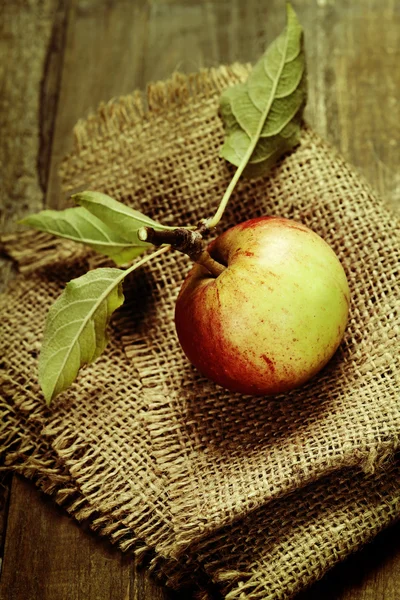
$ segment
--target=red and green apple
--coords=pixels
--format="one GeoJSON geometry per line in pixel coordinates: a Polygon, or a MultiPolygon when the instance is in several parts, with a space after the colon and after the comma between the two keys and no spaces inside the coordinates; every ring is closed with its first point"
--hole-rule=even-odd
{"type": "Polygon", "coordinates": [[[343,267],[331,247],[317,234],[299,222],[277,217],[263,217],[252,219],[228,229],[208,246],[210,256],[227,267],[216,277],[199,264],[194,265],[181,288],[176,305],[175,318],[177,334],[184,352],[193,365],[210,380],[232,391],[255,395],[266,395],[286,392],[303,384],[323,368],[335,352],[342,340],[347,322],[350,298],[348,284],[343,267]]]}

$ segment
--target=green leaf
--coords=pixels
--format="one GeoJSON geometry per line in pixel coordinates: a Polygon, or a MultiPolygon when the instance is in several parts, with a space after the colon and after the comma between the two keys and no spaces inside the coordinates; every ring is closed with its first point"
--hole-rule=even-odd
{"type": "Polygon", "coordinates": [[[283,154],[294,147],[299,142],[302,115],[306,99],[305,59],[303,45],[303,31],[292,7],[287,4],[287,25],[279,37],[272,43],[263,56],[255,65],[246,82],[227,89],[221,96],[220,111],[224,124],[226,136],[221,151],[221,156],[242,170],[244,175],[252,177],[265,175],[283,154]]]}
{"type": "Polygon", "coordinates": [[[122,290],[122,280],[127,272],[118,269],[108,268],[101,268],[89,272],[84,275],[69,282],[64,291],[49,310],[39,362],[39,381],[48,405],[54,397],[69,386],[75,379],[80,368],[84,365],[93,362],[103,351],[107,343],[106,329],[111,315],[124,301],[122,290]]]}
{"type": "Polygon", "coordinates": [[[104,350],[108,341],[106,330],[111,315],[123,302],[122,282],[125,277],[157,256],[170,251],[170,246],[164,246],[145,256],[125,270],[110,268],[102,268],[91,271],[69,282],[60,296],[49,310],[47,317],[39,362],[39,382],[48,405],[55,396],[69,387],[76,378],[79,370],[82,366],[93,362],[104,350]]]}
{"type": "Polygon", "coordinates": [[[166,230],[173,229],[173,227],[163,226],[144,214],[118,201],[103,193],[90,191],[85,191],[72,196],[73,200],[85,208],[102,221],[106,223],[127,240],[134,244],[144,244],[139,239],[137,233],[140,228],[144,226],[149,226],[159,230],[166,230]]]}
{"type": "Polygon", "coordinates": [[[148,249],[150,245],[137,239],[137,242],[132,242],[125,239],[113,229],[81,206],[60,211],[54,210],[45,210],[25,218],[20,223],[54,235],[86,244],[98,252],[113,259],[118,266],[134,259],[148,249]]]}

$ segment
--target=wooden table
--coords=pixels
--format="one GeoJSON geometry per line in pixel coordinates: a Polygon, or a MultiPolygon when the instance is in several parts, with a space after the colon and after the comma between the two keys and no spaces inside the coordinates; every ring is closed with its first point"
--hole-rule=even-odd
{"type": "MultiPolygon", "coordinates": [[[[14,219],[44,207],[61,207],[64,201],[57,176],[59,161],[70,147],[72,125],[103,100],[144,87],[148,81],[166,78],[175,70],[186,72],[237,60],[253,62],[284,25],[284,3],[280,0],[15,0],[0,0],[0,96],[1,108],[0,179],[2,183],[2,231],[12,231],[14,219]]],[[[400,175],[398,169],[400,121],[399,117],[400,63],[400,0],[292,0],[305,30],[309,72],[308,121],[355,165],[393,206],[400,203],[400,175]]],[[[30,483],[16,476],[4,475],[0,483],[0,550],[3,555],[0,600],[170,600],[180,597],[157,586],[131,559],[77,524],[30,483]]],[[[297,600],[398,600],[400,596],[400,525],[381,534],[374,543],[335,569],[297,600]]],[[[3,259],[1,263],[3,286],[13,275],[12,265],[3,259]]]]}

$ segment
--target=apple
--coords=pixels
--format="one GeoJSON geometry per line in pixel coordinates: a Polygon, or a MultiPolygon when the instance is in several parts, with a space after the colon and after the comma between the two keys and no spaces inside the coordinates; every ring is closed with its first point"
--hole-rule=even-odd
{"type": "Polygon", "coordinates": [[[183,284],[176,303],[175,314],[176,331],[183,350],[190,362],[209,379],[231,391],[254,395],[268,395],[286,392],[303,384],[323,368],[336,351],[342,339],[347,322],[350,297],[348,284],[343,267],[331,247],[317,234],[299,222],[279,217],[263,217],[252,219],[237,225],[223,233],[208,246],[210,256],[227,267],[216,277],[198,263],[194,265],[183,284]]]}

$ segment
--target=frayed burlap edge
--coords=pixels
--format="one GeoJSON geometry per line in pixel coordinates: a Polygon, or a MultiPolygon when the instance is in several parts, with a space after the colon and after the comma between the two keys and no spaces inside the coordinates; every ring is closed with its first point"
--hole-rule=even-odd
{"type": "MultiPolygon", "coordinates": [[[[193,95],[199,95],[205,98],[214,95],[215,91],[245,79],[250,71],[252,66],[239,63],[235,63],[229,66],[221,66],[217,68],[203,69],[198,72],[185,75],[177,72],[168,80],[149,84],[145,92],[138,90],[131,94],[112,99],[108,102],[100,104],[97,110],[86,118],[78,121],[73,130],[74,147],[70,154],[65,158],[64,163],[74,154],[90,147],[94,140],[116,130],[122,130],[147,119],[149,115],[153,115],[164,110],[178,109],[188,101],[193,95]]],[[[60,176],[64,179],[64,170],[61,165],[60,176]]],[[[64,180],[64,189],[68,190],[68,184],[64,180]]]]}

